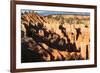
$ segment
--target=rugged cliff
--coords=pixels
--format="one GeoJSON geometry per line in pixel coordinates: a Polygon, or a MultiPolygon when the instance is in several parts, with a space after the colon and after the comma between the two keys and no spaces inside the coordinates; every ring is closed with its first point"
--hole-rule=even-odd
{"type": "Polygon", "coordinates": [[[54,15],[42,16],[38,14],[34,13],[25,13],[21,15],[21,40],[22,58],[22,62],[32,62],[49,61],[67,60],[82,60],[89,59],[90,43],[89,45],[90,39],[90,31],[89,33],[90,28],[89,23],[90,25],[89,18],[90,20],[89,16],[77,15],[54,15]]]}

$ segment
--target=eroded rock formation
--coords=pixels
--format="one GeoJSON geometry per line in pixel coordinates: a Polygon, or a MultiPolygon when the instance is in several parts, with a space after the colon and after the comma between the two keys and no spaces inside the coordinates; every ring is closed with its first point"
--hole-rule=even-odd
{"type": "Polygon", "coordinates": [[[89,16],[73,15],[60,15],[59,19],[57,16],[58,15],[45,16],[41,16],[37,14],[31,13],[25,13],[21,15],[21,42],[22,58],[22,62],[33,62],[50,61],[54,61],[71,60],[82,60],[89,59],[89,54],[90,46],[89,41],[90,43],[90,34],[89,29],[90,31],[89,20],[89,16]],[[60,18],[63,17],[63,20],[60,18]]]}

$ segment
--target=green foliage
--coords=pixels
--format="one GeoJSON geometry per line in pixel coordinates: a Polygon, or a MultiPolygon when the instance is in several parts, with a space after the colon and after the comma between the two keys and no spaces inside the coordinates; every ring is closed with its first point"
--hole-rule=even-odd
{"type": "Polygon", "coordinates": [[[65,20],[67,22],[65,23],[74,24],[74,20],[75,22],[74,18],[70,17],[65,20]]]}
{"type": "Polygon", "coordinates": [[[64,17],[60,15],[59,15],[54,18],[57,20],[64,20],[64,17]]]}
{"type": "Polygon", "coordinates": [[[70,17],[68,18],[66,18],[65,21],[66,23],[73,24],[84,24],[86,20],[87,19],[83,20],[85,19],[81,19],[70,17]]]}
{"type": "Polygon", "coordinates": [[[52,18],[52,15],[48,15],[48,18],[52,18]]]}

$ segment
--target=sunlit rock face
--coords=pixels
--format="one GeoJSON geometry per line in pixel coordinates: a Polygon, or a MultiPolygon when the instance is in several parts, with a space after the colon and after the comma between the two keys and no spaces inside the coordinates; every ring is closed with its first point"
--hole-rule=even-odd
{"type": "Polygon", "coordinates": [[[55,15],[51,15],[43,16],[36,13],[23,13],[21,16],[21,41],[22,57],[21,55],[22,62],[39,62],[44,61],[42,62],[49,61],[55,61],[72,60],[84,60],[89,59],[90,45],[90,22],[90,18],[89,16],[77,15],[61,15],[63,14],[55,15]]]}

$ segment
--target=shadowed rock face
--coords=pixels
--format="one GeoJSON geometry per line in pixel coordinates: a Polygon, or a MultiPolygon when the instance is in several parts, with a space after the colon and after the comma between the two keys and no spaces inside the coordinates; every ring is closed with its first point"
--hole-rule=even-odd
{"type": "MultiPolygon", "coordinates": [[[[89,51],[90,47],[89,43],[90,38],[89,29],[89,20],[84,21],[88,24],[76,24],[65,22],[66,19],[71,16],[65,15],[66,16],[61,15],[64,17],[63,20],[57,20],[52,18],[48,18],[48,16],[41,16],[37,14],[29,13],[28,13],[26,14],[21,15],[21,52],[22,50],[21,57],[21,61],[24,62],[37,62],[54,61],[71,60],[82,60],[89,59],[89,51]]],[[[82,18],[87,19],[90,17],[81,16],[77,17],[77,19],[82,20],[82,18]]],[[[70,17],[75,18],[75,16],[72,16],[70,17]]],[[[54,15],[53,15],[51,16],[56,16],[54,15]]]]}
{"type": "Polygon", "coordinates": [[[78,52],[73,52],[61,51],[53,48],[49,48],[46,44],[42,43],[37,43],[33,40],[29,38],[24,38],[29,40],[26,41],[24,40],[21,45],[22,45],[21,49],[22,47],[22,62],[34,62],[49,61],[58,61],[62,60],[60,61],[65,60],[79,60],[77,59],[82,60],[84,59],[82,58],[80,53],[78,52]]]}

